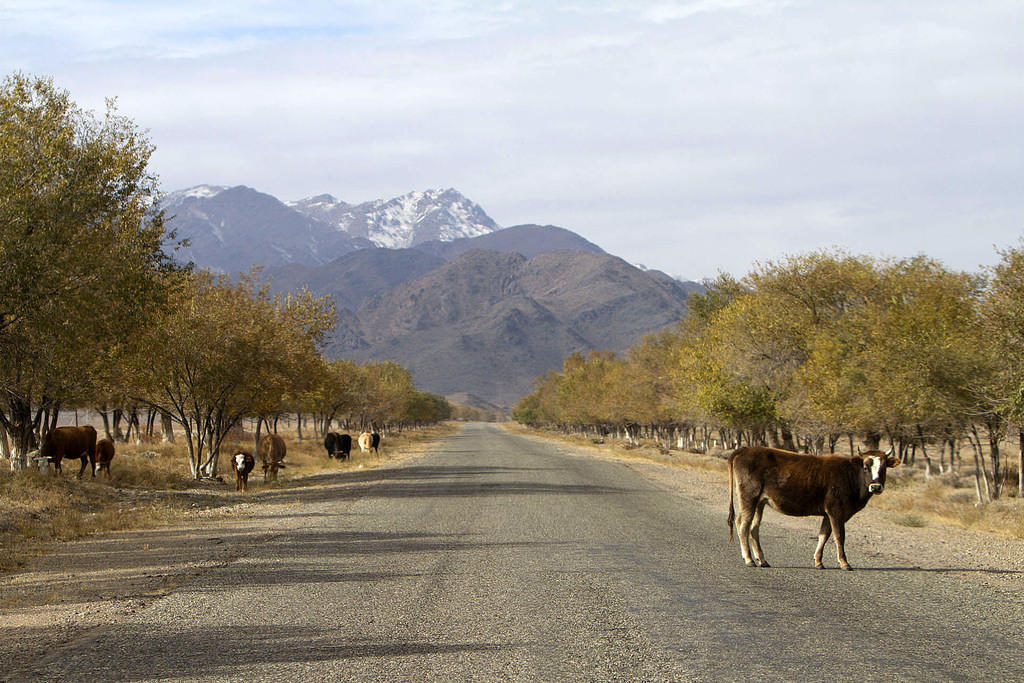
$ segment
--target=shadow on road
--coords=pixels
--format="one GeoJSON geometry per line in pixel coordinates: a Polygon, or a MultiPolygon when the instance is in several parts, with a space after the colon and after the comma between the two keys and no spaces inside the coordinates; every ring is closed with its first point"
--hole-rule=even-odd
{"type": "MultiPolygon", "coordinates": [[[[383,664],[390,658],[418,655],[461,655],[467,653],[493,653],[526,647],[523,643],[456,642],[450,643],[356,638],[308,627],[285,625],[261,625],[257,628],[169,628],[161,624],[141,624],[134,637],[131,650],[116,658],[104,658],[102,677],[120,680],[152,680],[157,670],[160,678],[192,678],[226,676],[238,676],[239,666],[282,665],[297,663],[307,666],[311,663],[364,658],[380,658],[383,664]],[[202,657],[191,656],[195,652],[204,652],[202,657]]],[[[89,660],[97,653],[86,652],[75,655],[84,661],[72,663],[76,671],[84,675],[98,665],[89,660]]],[[[32,671],[45,677],[47,669],[45,662],[32,671]]],[[[103,648],[102,635],[94,647],[103,648]]],[[[65,668],[70,662],[62,661],[60,665],[65,668]]]]}
{"type": "MultiPolygon", "coordinates": [[[[1024,571],[993,568],[945,567],[897,566],[854,566],[852,570],[856,573],[863,572],[906,572],[968,574],[985,574],[1010,576],[1017,575],[1024,575],[1024,571]]],[[[843,571],[837,566],[826,566],[824,570],[818,569],[808,565],[782,565],[772,562],[772,568],[762,569],[758,571],[785,570],[796,570],[816,573],[826,571],[843,571]]]]}
{"type": "Polygon", "coordinates": [[[216,529],[216,536],[198,534],[191,528],[133,532],[71,544],[60,552],[57,572],[24,574],[3,587],[2,607],[27,607],[63,602],[62,595],[73,596],[75,603],[156,596],[175,586],[201,584],[206,591],[237,587],[240,580],[249,585],[269,585],[382,581],[414,577],[418,574],[347,572],[329,568],[331,564],[352,556],[461,551],[485,551],[526,546],[548,546],[554,543],[481,542],[462,534],[391,533],[302,529],[272,533],[237,527],[216,529]],[[244,556],[244,572],[232,564],[244,556]]]}

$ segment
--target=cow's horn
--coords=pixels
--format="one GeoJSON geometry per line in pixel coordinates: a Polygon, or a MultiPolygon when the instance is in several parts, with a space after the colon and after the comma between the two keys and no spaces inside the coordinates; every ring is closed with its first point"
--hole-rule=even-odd
{"type": "Polygon", "coordinates": [[[890,446],[890,449],[884,454],[887,456],[892,456],[894,453],[894,446],[890,446]]]}
{"type": "Polygon", "coordinates": [[[862,453],[862,451],[860,447],[858,445],[857,450],[857,454],[859,457],[862,453]]]}

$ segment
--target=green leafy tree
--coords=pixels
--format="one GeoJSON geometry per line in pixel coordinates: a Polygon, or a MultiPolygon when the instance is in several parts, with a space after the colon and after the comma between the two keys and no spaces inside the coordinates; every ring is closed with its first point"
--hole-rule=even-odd
{"type": "Polygon", "coordinates": [[[13,74],[0,84],[0,254],[0,387],[5,395],[0,410],[0,424],[12,435],[20,460],[32,448],[44,409],[55,411],[63,404],[86,402],[94,369],[106,349],[121,342],[159,306],[163,288],[161,273],[174,269],[162,250],[165,236],[161,214],[152,210],[157,183],[147,169],[153,147],[131,121],[119,115],[111,99],[102,118],[75,106],[67,92],[56,88],[50,79],[13,74]]]}

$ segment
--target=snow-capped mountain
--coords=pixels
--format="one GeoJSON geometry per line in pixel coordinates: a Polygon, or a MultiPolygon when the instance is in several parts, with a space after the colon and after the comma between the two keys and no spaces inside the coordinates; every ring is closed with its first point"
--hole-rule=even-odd
{"type": "Polygon", "coordinates": [[[321,195],[289,203],[291,207],[304,214],[330,223],[354,237],[366,238],[378,246],[389,248],[406,248],[430,241],[446,241],[483,235],[500,229],[499,225],[485,213],[483,209],[454,189],[412,192],[389,200],[383,199],[352,205],[337,200],[330,195],[321,195]]]}
{"type": "Polygon", "coordinates": [[[161,199],[160,206],[165,212],[168,226],[176,230],[179,238],[188,240],[189,246],[176,253],[174,257],[183,262],[193,261],[198,266],[229,273],[248,270],[252,265],[277,266],[292,263],[321,264],[355,250],[374,246],[366,240],[358,240],[326,223],[299,213],[272,196],[244,186],[228,188],[208,185],[202,185],[167,194],[161,199]]]}
{"type": "Polygon", "coordinates": [[[293,263],[322,264],[355,250],[374,247],[403,248],[434,241],[444,242],[491,233],[501,228],[481,208],[454,189],[413,192],[388,200],[378,200],[352,205],[325,194],[287,203],[245,186],[230,187],[199,185],[166,194],[159,202],[167,215],[169,227],[177,230],[178,237],[187,239],[191,245],[175,254],[180,261],[191,261],[199,266],[227,272],[246,270],[252,265],[272,267],[293,263]]]}

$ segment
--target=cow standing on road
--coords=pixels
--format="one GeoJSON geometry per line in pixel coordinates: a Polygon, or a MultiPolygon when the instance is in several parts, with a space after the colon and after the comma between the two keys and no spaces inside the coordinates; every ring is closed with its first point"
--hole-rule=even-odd
{"type": "Polygon", "coordinates": [[[759,541],[759,527],[765,505],[770,505],[781,513],[792,516],[823,515],[814,557],[815,567],[821,569],[823,548],[830,535],[834,534],[839,564],[845,570],[851,569],[845,554],[845,523],[866,505],[871,496],[883,492],[887,468],[899,466],[900,462],[891,452],[869,451],[854,457],[831,455],[820,456],[800,454],[773,448],[751,446],[738,449],[729,456],[730,496],[728,521],[731,541],[734,527],[738,534],[742,556],[747,566],[769,567],[759,541]],[[738,504],[738,517],[734,510],[734,498],[738,504]],[[750,548],[752,539],[753,557],[750,548]]]}

